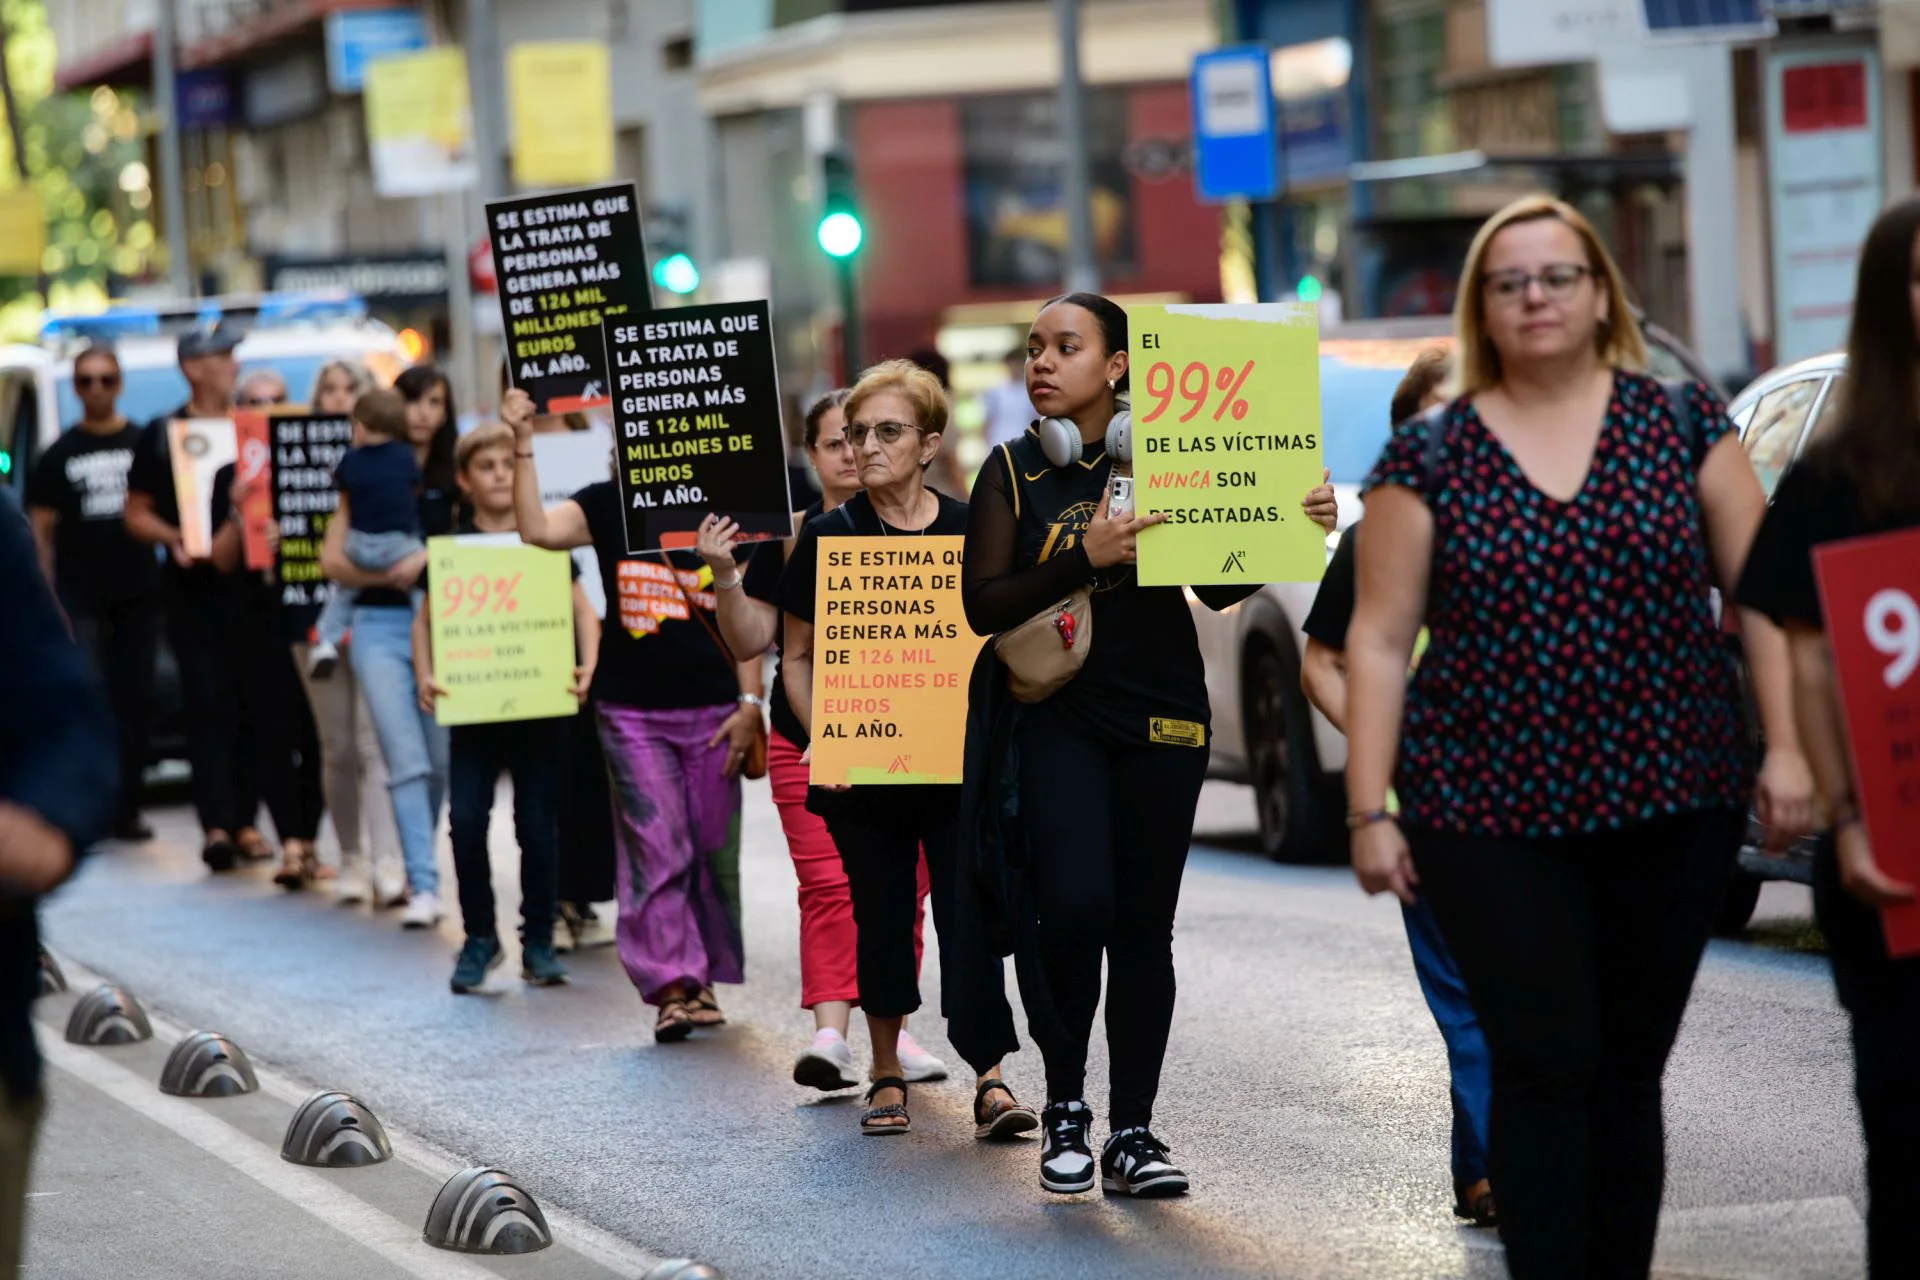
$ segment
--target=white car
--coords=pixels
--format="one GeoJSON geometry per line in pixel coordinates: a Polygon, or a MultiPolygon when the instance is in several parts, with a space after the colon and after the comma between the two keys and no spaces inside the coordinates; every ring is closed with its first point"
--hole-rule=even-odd
{"type": "MultiPolygon", "coordinates": [[[[1306,642],[1302,627],[1319,586],[1317,582],[1271,584],[1238,605],[1217,613],[1190,597],[1204,661],[1213,719],[1212,775],[1254,786],[1262,848],[1269,856],[1297,860],[1345,859],[1343,784],[1347,741],[1306,699],[1300,683],[1300,661],[1306,642]]],[[[1448,320],[1436,317],[1399,321],[1362,322],[1326,331],[1320,345],[1322,451],[1338,496],[1342,531],[1360,518],[1359,487],[1388,439],[1391,398],[1410,363],[1426,348],[1451,345],[1448,320]]],[[[1648,323],[1649,371],[1660,377],[1687,377],[1718,386],[1677,339],[1648,323]]],[[[1328,537],[1329,558],[1339,534],[1328,537]]]]}

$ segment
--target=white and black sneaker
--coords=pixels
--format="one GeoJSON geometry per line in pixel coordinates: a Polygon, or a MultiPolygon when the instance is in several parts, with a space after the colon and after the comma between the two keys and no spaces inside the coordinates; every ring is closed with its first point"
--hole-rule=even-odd
{"type": "Polygon", "coordinates": [[[1100,1159],[1104,1192],[1144,1198],[1168,1197],[1186,1194],[1189,1189],[1188,1175],[1168,1161],[1169,1149],[1145,1127],[1136,1127],[1113,1133],[1105,1145],[1100,1159]]]}
{"type": "Polygon", "coordinates": [[[1095,1183],[1095,1161],[1091,1153],[1089,1132],[1093,1114],[1083,1101],[1048,1104],[1042,1116],[1043,1138],[1040,1181],[1044,1189],[1055,1193],[1072,1194],[1090,1191],[1095,1183]]]}

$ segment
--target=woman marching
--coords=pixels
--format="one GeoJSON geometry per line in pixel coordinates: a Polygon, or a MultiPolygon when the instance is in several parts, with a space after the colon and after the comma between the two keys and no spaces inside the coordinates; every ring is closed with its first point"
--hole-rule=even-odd
{"type": "MultiPolygon", "coordinates": [[[[1359,597],[1347,644],[1350,752],[1347,776],[1353,867],[1366,890],[1429,900],[1485,1032],[1492,1060],[1491,1169],[1510,1271],[1518,1278],[1645,1277],[1651,1264],[1664,1172],[1661,1078],[1742,833],[1746,733],[1736,669],[1710,604],[1716,580],[1730,589],[1765,507],[1759,485],[1720,405],[1702,385],[1667,386],[1639,372],[1645,349],[1614,264],[1581,214],[1557,200],[1534,196],[1513,203],[1482,226],[1468,254],[1455,312],[1459,395],[1444,411],[1400,424],[1368,481],[1366,535],[1357,546],[1359,597]],[[1423,621],[1430,641],[1409,684],[1410,652],[1423,621]],[[1388,785],[1397,791],[1401,816],[1387,812],[1388,785]]],[[[1791,832],[1810,818],[1811,783],[1793,727],[1783,636],[1756,614],[1743,629],[1768,746],[1756,802],[1768,826],[1791,832]]]]}
{"type": "MultiPolygon", "coordinates": [[[[1210,712],[1196,630],[1180,587],[1141,587],[1135,573],[1137,536],[1165,516],[1110,515],[1106,490],[1114,461],[1105,442],[1128,385],[1127,316],[1107,298],[1075,292],[1044,304],[1027,338],[1026,387],[1034,407],[1047,417],[990,456],[975,483],[962,577],[968,621],[982,635],[1009,632],[1083,588],[1091,588],[1090,641],[1082,668],[1054,692],[1019,711],[1015,739],[1021,824],[1037,926],[1038,974],[1057,1017],[1033,1017],[1033,1033],[1045,1059],[1048,1087],[1040,1181],[1049,1192],[1090,1191],[1097,1177],[1090,1145],[1093,1114],[1084,1099],[1088,1049],[1106,959],[1111,1131],[1097,1169],[1107,1191],[1140,1196],[1181,1195],[1189,1182],[1150,1127],[1175,999],[1171,930],[1199,794],[1207,770],[1210,712]]],[[[1201,587],[1196,594],[1211,607],[1224,608],[1252,594],[1254,587],[1201,587]]],[[[1332,526],[1332,490],[1321,487],[1303,505],[1309,519],[1332,526]]],[[[968,760],[974,764],[979,731],[970,712],[968,760]]],[[[1029,1013],[1039,1004],[1022,969],[1029,1013]]]]}
{"type": "Polygon", "coordinates": [[[629,556],[621,497],[612,479],[593,484],[549,509],[543,506],[533,450],[534,404],[517,388],[504,395],[500,416],[515,432],[514,508],[521,539],[530,545],[565,551],[588,545],[596,551],[609,606],[590,694],[612,787],[619,915],[615,941],[622,962],[644,1002],[657,1007],[654,1037],[660,1044],[685,1040],[696,1027],[718,1027],[726,1022],[711,986],[744,981],[739,876],[741,773],[763,732],[761,655],[735,663],[714,626],[713,576],[691,551],[629,556]]]}
{"type": "MultiPolygon", "coordinates": [[[[806,808],[824,819],[845,870],[856,929],[857,986],[872,1045],[872,1081],[860,1130],[871,1136],[903,1135],[910,1129],[903,1020],[920,1006],[917,945],[921,857],[925,865],[942,952],[943,996],[952,988],[997,980],[998,974],[962,972],[966,963],[953,951],[955,887],[958,883],[958,787],[935,785],[809,788],[806,808]]],[[[787,697],[802,734],[812,732],[817,566],[821,539],[844,536],[907,537],[963,535],[968,524],[966,506],[927,487],[926,473],[940,449],[947,424],[947,399],[936,377],[906,361],[889,361],[867,370],[844,402],[845,434],[858,465],[862,489],[837,508],[811,519],[801,533],[776,591],[784,618],[783,677],[787,697]]],[[[1016,1101],[995,1060],[976,1064],[975,1137],[998,1140],[1031,1130],[1038,1121],[1032,1109],[1016,1101]]],[[[1002,1005],[1005,1038],[1011,1039],[1011,1014],[1002,1005]]]]}
{"type": "MultiPolygon", "coordinates": [[[[770,694],[769,777],[799,884],[801,1004],[814,1015],[815,1037],[794,1063],[794,1082],[828,1092],[859,1085],[847,1034],[857,993],[855,926],[846,871],[823,818],[807,809],[808,767],[801,760],[810,742],[786,695],[782,668],[778,667],[770,694]]],[[[738,526],[732,520],[713,516],[700,528],[698,549],[715,575],[717,618],[722,634],[735,654],[762,653],[781,639],[777,591],[791,542],[758,545],[744,571],[737,569],[738,526]]],[[[798,528],[861,491],[860,469],[847,436],[843,406],[850,392],[842,388],[819,398],[805,415],[803,440],[806,456],[820,484],[821,497],[795,516],[798,528]]],[[[944,1078],[947,1067],[902,1030],[898,1044],[903,1077],[909,1083],[944,1078]]],[[[923,947],[924,904],[929,890],[924,857],[919,863],[915,936],[916,974],[923,947]]]]}
{"type": "Polygon", "coordinates": [[[1912,1274],[1920,1253],[1920,1106],[1913,1089],[1920,1076],[1920,957],[1890,958],[1877,908],[1911,901],[1920,886],[1898,882],[1877,863],[1859,812],[1813,555],[1820,545],[1920,526],[1920,246],[1920,200],[1909,199],[1882,214],[1863,246],[1838,412],[1778,488],[1740,580],[1738,602],[1765,613],[1787,629],[1794,673],[1794,696],[1810,762],[1833,824],[1816,853],[1814,886],[1816,916],[1830,947],[1835,985],[1851,1020],[1857,1098],[1867,1151],[1868,1271],[1875,1280],[1912,1274]]]}

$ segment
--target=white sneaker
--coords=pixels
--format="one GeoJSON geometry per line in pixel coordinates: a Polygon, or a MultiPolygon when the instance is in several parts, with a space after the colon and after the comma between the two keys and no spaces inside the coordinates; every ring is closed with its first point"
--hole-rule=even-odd
{"type": "Polygon", "coordinates": [[[307,671],[309,679],[316,680],[330,679],[337,665],[340,657],[338,649],[332,642],[319,641],[310,648],[308,658],[307,671]]]}
{"type": "Polygon", "coordinates": [[[342,906],[359,906],[369,901],[373,894],[371,882],[364,870],[347,868],[342,870],[336,884],[336,899],[342,906]]]}
{"type": "Polygon", "coordinates": [[[830,1028],[823,1028],[816,1033],[810,1045],[796,1060],[793,1073],[794,1082],[826,1092],[858,1087],[862,1081],[857,1073],[851,1048],[838,1032],[830,1028]]]}
{"type": "Polygon", "coordinates": [[[423,892],[412,895],[401,915],[401,924],[404,929],[415,929],[432,928],[440,921],[441,913],[437,895],[432,892],[423,892]]]}
{"type": "Polygon", "coordinates": [[[921,1046],[907,1032],[902,1031],[897,1042],[897,1051],[903,1070],[903,1077],[909,1084],[947,1079],[948,1069],[945,1063],[921,1046]]]}

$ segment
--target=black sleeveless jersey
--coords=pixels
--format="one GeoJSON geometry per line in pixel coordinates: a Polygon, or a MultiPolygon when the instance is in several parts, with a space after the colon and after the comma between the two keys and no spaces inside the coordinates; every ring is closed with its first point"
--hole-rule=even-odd
{"type": "MultiPolygon", "coordinates": [[[[1206,745],[1210,710],[1196,631],[1184,592],[1178,587],[1141,587],[1133,566],[1122,564],[1098,571],[1093,578],[1091,647],[1081,672],[1048,700],[1094,728],[1104,738],[1120,745],[1157,744],[1188,749],[1206,745]]],[[[1100,443],[1086,446],[1081,460],[1056,469],[1045,456],[1036,433],[1031,429],[1022,437],[994,451],[986,465],[1006,468],[1017,523],[1016,568],[1027,569],[1074,548],[1084,537],[1106,489],[1113,463],[1100,443]]]]}

